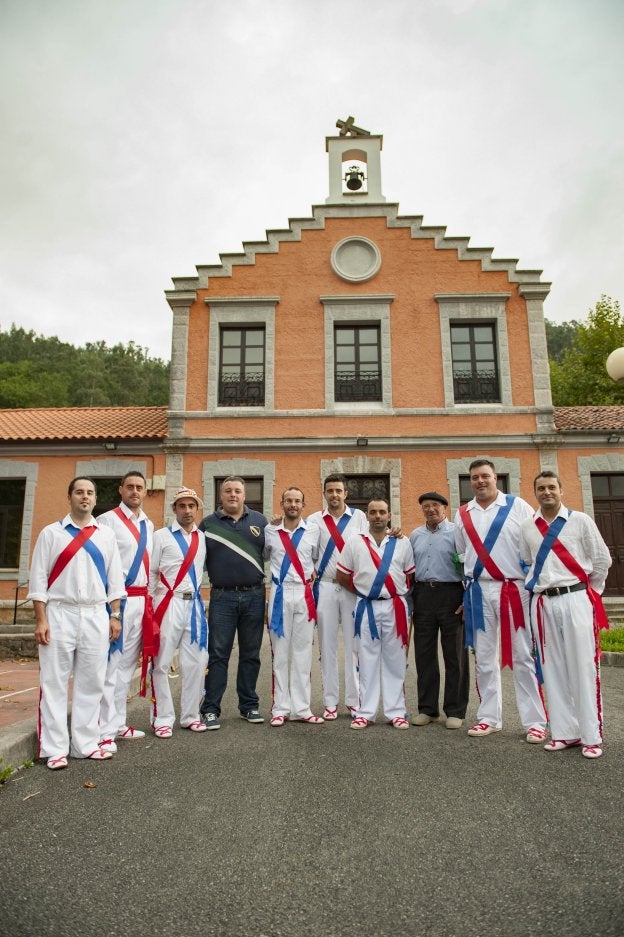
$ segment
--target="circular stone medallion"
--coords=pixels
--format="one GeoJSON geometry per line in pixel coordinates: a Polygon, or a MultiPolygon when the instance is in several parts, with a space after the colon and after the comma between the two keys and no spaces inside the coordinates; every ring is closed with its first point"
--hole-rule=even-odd
{"type": "Polygon", "coordinates": [[[352,282],[359,282],[368,280],[377,273],[381,265],[381,254],[376,244],[367,238],[361,237],[348,237],[336,244],[331,253],[331,265],[336,274],[345,280],[352,282]]]}

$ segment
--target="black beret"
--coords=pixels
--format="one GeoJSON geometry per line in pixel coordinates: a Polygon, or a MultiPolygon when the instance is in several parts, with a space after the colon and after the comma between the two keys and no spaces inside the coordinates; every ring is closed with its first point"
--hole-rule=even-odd
{"type": "Polygon", "coordinates": [[[445,506],[448,506],[448,502],[446,498],[442,495],[436,492],[429,492],[422,494],[419,498],[419,504],[421,504],[426,500],[431,500],[436,501],[440,503],[445,506]]]}

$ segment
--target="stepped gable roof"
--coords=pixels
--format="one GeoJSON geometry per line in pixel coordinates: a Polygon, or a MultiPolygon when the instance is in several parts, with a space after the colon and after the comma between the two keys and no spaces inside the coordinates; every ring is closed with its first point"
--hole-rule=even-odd
{"type": "Polygon", "coordinates": [[[558,431],[624,431],[624,406],[614,405],[610,406],[590,406],[554,407],[554,423],[558,431]]]}
{"type": "Polygon", "coordinates": [[[71,407],[58,408],[0,409],[0,438],[6,442],[19,441],[118,439],[164,439],[167,435],[167,407],[71,407]]]}

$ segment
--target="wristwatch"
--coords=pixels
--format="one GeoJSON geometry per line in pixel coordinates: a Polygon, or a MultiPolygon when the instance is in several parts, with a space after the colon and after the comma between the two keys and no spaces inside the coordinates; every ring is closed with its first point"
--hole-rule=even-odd
{"type": "Polygon", "coordinates": [[[109,616],[109,618],[113,618],[119,621],[121,620],[121,616],[120,612],[116,611],[117,612],[111,612],[109,616]]]}

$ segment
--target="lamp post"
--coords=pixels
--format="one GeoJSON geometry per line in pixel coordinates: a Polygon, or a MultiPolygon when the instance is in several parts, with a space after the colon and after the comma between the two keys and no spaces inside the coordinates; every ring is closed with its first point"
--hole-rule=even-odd
{"type": "Polygon", "coordinates": [[[624,347],[620,347],[611,352],[606,361],[606,370],[610,377],[615,381],[620,383],[624,382],[624,347]]]}

